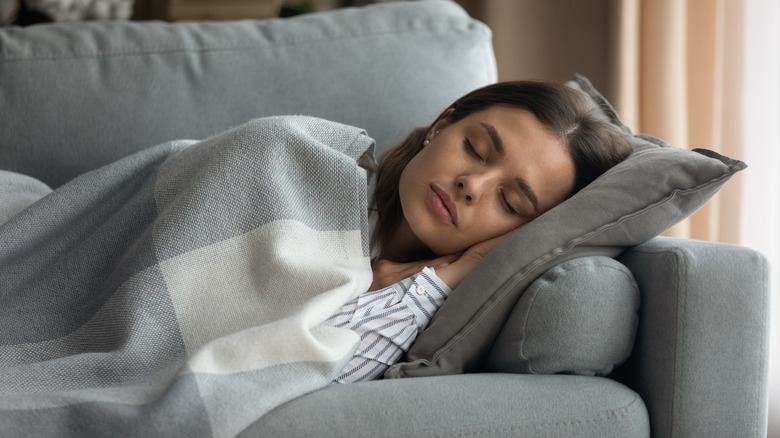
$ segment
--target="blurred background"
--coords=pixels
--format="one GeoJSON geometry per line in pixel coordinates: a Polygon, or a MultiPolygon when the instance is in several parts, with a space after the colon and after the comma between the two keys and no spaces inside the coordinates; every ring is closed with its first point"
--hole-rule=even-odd
{"type": "MultiPolygon", "coordinates": [[[[500,80],[529,79],[565,81],[575,73],[584,74],[606,96],[632,131],[654,135],[679,148],[707,148],[746,162],[749,169],[736,175],[712,201],[683,223],[668,231],[668,235],[748,246],[765,254],[776,274],[780,261],[780,58],[780,3],[776,0],[455,0],[476,18],[486,23],[492,30],[500,80]]],[[[0,26],[29,25],[52,21],[71,21],[101,19],[215,20],[284,17],[342,7],[359,6],[380,0],[0,0],[0,26]]],[[[774,281],[770,369],[770,438],[780,438],[780,280],[774,281]]]]}

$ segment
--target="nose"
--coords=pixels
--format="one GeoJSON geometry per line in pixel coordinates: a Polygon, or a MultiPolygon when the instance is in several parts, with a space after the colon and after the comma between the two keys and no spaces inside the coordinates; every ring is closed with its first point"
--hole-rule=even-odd
{"type": "Polygon", "coordinates": [[[490,172],[480,172],[461,175],[456,180],[456,185],[459,193],[468,203],[477,202],[485,192],[496,183],[496,175],[490,172]]]}

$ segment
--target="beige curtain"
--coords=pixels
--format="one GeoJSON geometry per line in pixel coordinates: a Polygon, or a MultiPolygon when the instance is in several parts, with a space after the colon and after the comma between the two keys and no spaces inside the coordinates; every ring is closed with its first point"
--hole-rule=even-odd
{"type": "MultiPolygon", "coordinates": [[[[609,13],[611,30],[608,78],[608,92],[623,119],[636,132],[648,133],[663,139],[676,147],[686,148],[705,147],[738,159],[742,157],[741,109],[743,22],[744,6],[742,0],[612,0],[609,13]]],[[[732,179],[720,193],[691,218],[666,233],[671,236],[739,243],[740,175],[732,179]]]]}

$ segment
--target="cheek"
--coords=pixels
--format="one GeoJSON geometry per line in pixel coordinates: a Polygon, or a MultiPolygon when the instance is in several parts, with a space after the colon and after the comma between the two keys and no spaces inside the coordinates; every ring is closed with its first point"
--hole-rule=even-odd
{"type": "Polygon", "coordinates": [[[412,170],[414,169],[408,166],[403,170],[399,179],[398,188],[398,194],[403,212],[406,214],[410,213],[411,201],[414,197],[415,187],[419,186],[419,183],[414,176],[418,174],[412,170]]]}
{"type": "Polygon", "coordinates": [[[419,176],[424,174],[425,170],[423,167],[424,162],[423,161],[422,150],[406,164],[400,175],[398,190],[402,200],[404,196],[408,194],[416,185],[420,184],[419,180],[419,176]]]}

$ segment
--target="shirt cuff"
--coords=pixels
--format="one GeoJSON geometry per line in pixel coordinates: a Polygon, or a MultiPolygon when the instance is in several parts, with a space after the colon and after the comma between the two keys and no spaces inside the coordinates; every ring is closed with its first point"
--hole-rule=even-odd
{"type": "Polygon", "coordinates": [[[401,299],[407,307],[415,314],[417,326],[421,330],[427,326],[433,315],[452,291],[436,274],[434,270],[426,266],[421,272],[398,283],[402,290],[402,295],[401,299]]]}

